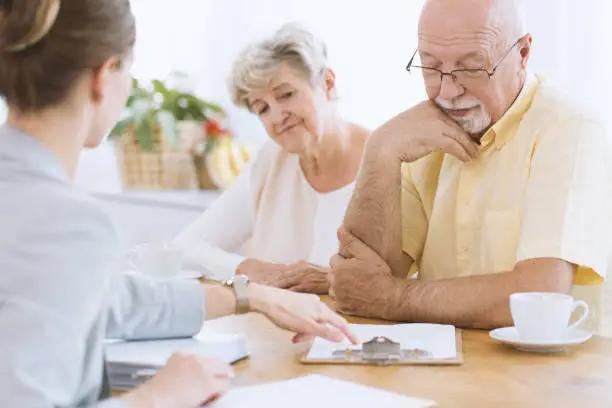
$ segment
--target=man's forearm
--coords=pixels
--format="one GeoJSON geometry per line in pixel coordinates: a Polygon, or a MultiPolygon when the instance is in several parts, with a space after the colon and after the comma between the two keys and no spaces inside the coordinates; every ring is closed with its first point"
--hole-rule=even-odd
{"type": "Polygon", "coordinates": [[[397,156],[381,147],[376,147],[376,139],[371,139],[368,145],[363,166],[358,179],[353,196],[346,213],[344,221],[344,226],[347,231],[367,245],[384,259],[389,265],[396,275],[405,276],[410,266],[410,262],[402,251],[401,210],[401,162],[397,156]]]}
{"type": "Polygon", "coordinates": [[[392,306],[386,309],[388,315],[383,317],[390,320],[445,324],[452,324],[459,327],[485,329],[508,326],[512,325],[509,303],[509,296],[513,293],[529,291],[570,293],[576,267],[562,261],[542,259],[535,261],[528,261],[531,265],[518,266],[514,271],[489,275],[466,277],[438,281],[396,280],[390,299],[392,306]]]}
{"type": "Polygon", "coordinates": [[[509,294],[516,292],[512,273],[505,273],[495,275],[461,278],[439,281],[397,280],[391,299],[392,307],[387,308],[388,315],[383,317],[389,320],[441,324],[451,324],[459,327],[472,328],[486,328],[501,327],[510,325],[511,320],[509,308],[509,294]]]}

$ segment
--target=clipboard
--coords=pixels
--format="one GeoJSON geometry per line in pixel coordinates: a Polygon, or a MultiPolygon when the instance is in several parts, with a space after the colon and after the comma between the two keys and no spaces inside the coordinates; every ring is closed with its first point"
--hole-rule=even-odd
{"type": "Polygon", "coordinates": [[[311,359],[307,358],[308,352],[303,355],[300,361],[302,364],[359,365],[374,365],[378,366],[397,365],[463,365],[462,332],[459,328],[455,330],[456,357],[448,359],[433,359],[430,353],[424,350],[416,349],[401,349],[401,344],[383,336],[377,336],[363,343],[360,349],[341,348],[333,352],[333,357],[323,359],[317,358],[311,359]]]}

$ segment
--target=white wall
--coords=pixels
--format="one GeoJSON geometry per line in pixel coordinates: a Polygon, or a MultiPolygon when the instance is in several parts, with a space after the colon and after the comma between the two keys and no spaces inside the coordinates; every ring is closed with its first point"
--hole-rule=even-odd
{"type": "Polygon", "coordinates": [[[612,1],[606,0],[525,0],[529,27],[534,36],[534,42],[532,58],[532,69],[543,74],[557,84],[559,88],[582,101],[610,126],[612,121],[608,111],[609,97],[612,93],[612,82],[609,77],[612,63],[612,1]]]}

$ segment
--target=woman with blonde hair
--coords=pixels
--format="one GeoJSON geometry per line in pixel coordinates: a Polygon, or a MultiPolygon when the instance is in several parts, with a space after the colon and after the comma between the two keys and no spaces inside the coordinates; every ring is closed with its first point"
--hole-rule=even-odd
{"type": "Polygon", "coordinates": [[[231,94],[236,105],[247,109],[259,118],[271,139],[229,189],[198,219],[174,240],[187,249],[189,267],[199,269],[211,278],[224,279],[238,273],[247,275],[253,281],[291,290],[323,294],[329,291],[329,259],[337,250],[336,230],[340,226],[354,186],[369,130],[343,119],[338,110],[338,96],[335,73],[329,66],[325,45],[298,24],[288,24],[279,29],[271,38],[248,46],[235,61],[230,79],[231,94]],[[236,254],[248,242],[248,257],[236,254]]]}
{"type": "Polygon", "coordinates": [[[278,326],[298,333],[294,342],[315,334],[338,342],[351,337],[346,321],[329,310],[318,298],[254,284],[239,276],[224,285],[202,284],[197,281],[171,280],[156,281],[141,275],[117,274],[118,240],[109,218],[88,195],[71,184],[81,149],[98,145],[120,114],[131,90],[132,49],[135,41],[135,26],[128,0],[5,0],[0,3],[0,94],[9,106],[8,123],[0,127],[0,313],[0,403],[3,407],[196,408],[219,396],[229,387],[232,371],[228,365],[192,355],[174,355],[151,381],[117,399],[110,398],[103,357],[103,338],[147,339],[194,336],[205,320],[247,310],[262,313],[278,326]]]}

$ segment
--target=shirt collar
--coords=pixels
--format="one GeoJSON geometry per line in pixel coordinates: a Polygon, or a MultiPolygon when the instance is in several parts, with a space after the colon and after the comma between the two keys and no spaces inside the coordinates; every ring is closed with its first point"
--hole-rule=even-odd
{"type": "Polygon", "coordinates": [[[67,183],[69,182],[69,178],[64,168],[52,151],[36,139],[22,131],[6,124],[0,126],[0,159],[4,158],[11,162],[16,163],[20,169],[34,171],[54,179],[67,183]]]}
{"type": "Polygon", "coordinates": [[[483,136],[480,141],[479,150],[483,150],[488,147],[491,143],[495,143],[496,148],[499,149],[507,143],[508,138],[511,134],[511,130],[514,125],[518,123],[530,107],[537,90],[541,82],[539,78],[533,74],[528,73],[524,85],[517,98],[506,112],[483,136]]]}

